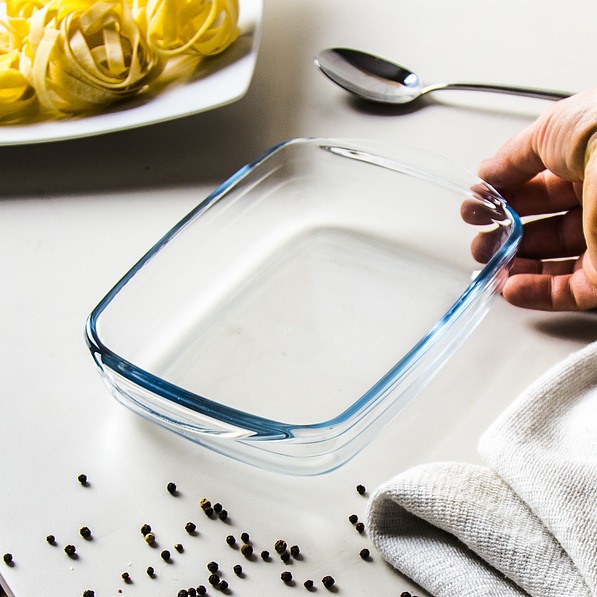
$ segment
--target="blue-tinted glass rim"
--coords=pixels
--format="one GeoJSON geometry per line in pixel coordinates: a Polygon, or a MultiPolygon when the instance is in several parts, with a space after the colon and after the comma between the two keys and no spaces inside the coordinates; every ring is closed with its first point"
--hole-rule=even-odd
{"type": "MultiPolygon", "coordinates": [[[[88,317],[85,328],[86,341],[97,362],[124,377],[132,383],[164,399],[221,422],[228,426],[234,426],[254,434],[253,439],[283,439],[293,437],[297,431],[309,431],[313,432],[336,429],[339,436],[358,421],[358,415],[372,407],[381,396],[383,389],[394,383],[425,355],[434,342],[447,333],[456,320],[474,305],[476,297],[488,288],[490,282],[513,257],[522,236],[522,223],[518,215],[494,189],[483,183],[501,201],[503,210],[509,215],[511,226],[510,234],[498,252],[492,257],[459,298],[436,324],[380,379],[349,407],[331,419],[310,424],[290,424],[251,414],[219,403],[166,381],[144,370],[115,353],[103,343],[97,331],[97,323],[101,314],[130,279],[188,224],[222,197],[257,167],[272,155],[288,145],[304,143],[329,146],[334,144],[359,150],[364,149],[352,141],[341,139],[298,138],[278,143],[267,150],[259,157],[241,168],[224,182],[156,242],[104,297],[88,317]]],[[[312,437],[314,442],[320,441],[315,432],[312,437]]],[[[154,415],[163,416],[154,410],[154,415]]]]}

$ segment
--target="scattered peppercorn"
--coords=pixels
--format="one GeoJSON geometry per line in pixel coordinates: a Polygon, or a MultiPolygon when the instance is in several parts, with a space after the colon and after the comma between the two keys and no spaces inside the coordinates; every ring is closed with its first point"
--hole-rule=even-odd
{"type": "Polygon", "coordinates": [[[125,583],[129,584],[133,581],[132,580],[129,573],[128,572],[124,572],[121,576],[125,583]]]}
{"type": "Polygon", "coordinates": [[[196,525],[192,522],[187,522],[185,526],[185,531],[190,534],[191,534],[195,533],[196,529],[196,525]]]}
{"type": "Polygon", "coordinates": [[[155,571],[153,567],[152,566],[148,566],[146,570],[147,575],[153,578],[155,575],[155,571]]]}
{"type": "Polygon", "coordinates": [[[188,590],[184,589],[180,589],[177,595],[177,597],[188,597],[188,590]]]}
{"type": "Polygon", "coordinates": [[[276,552],[280,554],[287,550],[287,545],[286,541],[279,539],[281,540],[276,541],[276,542],[274,546],[276,552]]]}
{"type": "Polygon", "coordinates": [[[292,557],[297,558],[300,554],[300,550],[298,546],[299,545],[294,545],[290,547],[290,553],[292,557]]]}
{"type": "Polygon", "coordinates": [[[182,553],[184,550],[184,548],[182,544],[179,543],[174,546],[176,550],[178,553],[182,553]]]}
{"type": "Polygon", "coordinates": [[[402,592],[400,597],[412,597],[411,593],[407,591],[403,591],[405,592],[402,592]]]}
{"type": "Polygon", "coordinates": [[[83,593],[83,597],[95,597],[95,592],[92,590],[85,590],[83,593]]]}
{"type": "Polygon", "coordinates": [[[228,517],[228,512],[224,509],[222,509],[218,514],[219,519],[223,521],[226,521],[228,517]]]}
{"type": "Polygon", "coordinates": [[[305,588],[309,590],[313,588],[314,584],[313,580],[309,579],[303,583],[305,588]]]}
{"type": "Polygon", "coordinates": [[[243,555],[248,558],[250,558],[253,553],[253,547],[249,544],[246,543],[241,546],[240,550],[243,555]]]}
{"type": "Polygon", "coordinates": [[[323,584],[325,588],[329,589],[333,587],[335,583],[334,577],[330,576],[324,576],[322,580],[322,584],[323,584]]]}
{"type": "Polygon", "coordinates": [[[246,532],[242,532],[240,538],[241,536],[241,540],[245,543],[249,543],[250,539],[250,537],[248,533],[246,532]]]}
{"type": "Polygon", "coordinates": [[[218,587],[217,588],[222,591],[226,591],[227,590],[229,586],[227,581],[226,580],[222,580],[218,585],[218,587]]]}
{"type": "Polygon", "coordinates": [[[364,524],[365,523],[360,522],[355,525],[356,530],[360,533],[364,532],[365,527],[364,524]]]}
{"type": "Polygon", "coordinates": [[[287,571],[283,571],[285,572],[282,572],[280,577],[283,582],[287,583],[291,581],[292,581],[292,576],[291,572],[287,571]]]}
{"type": "Polygon", "coordinates": [[[3,557],[4,562],[8,565],[11,565],[13,562],[13,557],[11,553],[5,553],[3,557]]]}
{"type": "Polygon", "coordinates": [[[232,535],[228,535],[226,538],[226,543],[230,546],[232,547],[233,546],[236,544],[236,540],[234,536],[232,535]]]}
{"type": "Polygon", "coordinates": [[[220,579],[219,575],[214,573],[209,576],[208,581],[211,585],[215,587],[216,586],[220,583],[220,579]]]}
{"type": "Polygon", "coordinates": [[[205,586],[203,585],[199,585],[197,588],[197,595],[201,597],[205,595],[207,591],[205,586]]]}
{"type": "Polygon", "coordinates": [[[170,551],[166,550],[163,550],[160,555],[164,561],[168,561],[171,559],[171,555],[170,551]]]}
{"type": "Polygon", "coordinates": [[[263,550],[260,555],[262,559],[263,560],[265,561],[269,559],[270,555],[268,551],[267,550],[263,550]]]}
{"type": "Polygon", "coordinates": [[[207,508],[211,508],[211,503],[207,498],[204,498],[200,501],[200,505],[201,509],[205,510],[207,508]]]}
{"type": "Polygon", "coordinates": [[[356,486],[356,490],[360,495],[364,495],[366,492],[366,487],[361,484],[360,484],[356,486]]]}
{"type": "Polygon", "coordinates": [[[87,527],[85,526],[80,529],[80,534],[83,538],[88,539],[90,539],[92,535],[91,530],[87,527]]]}
{"type": "Polygon", "coordinates": [[[175,483],[171,482],[170,481],[167,485],[167,490],[171,495],[175,495],[177,490],[177,487],[175,483]]]}
{"type": "Polygon", "coordinates": [[[71,557],[75,555],[76,551],[76,547],[73,545],[69,544],[67,545],[66,545],[64,549],[65,553],[71,557]]]}
{"type": "Polygon", "coordinates": [[[207,568],[210,572],[214,573],[218,571],[219,567],[218,563],[214,562],[216,561],[212,561],[207,564],[207,568]]]}
{"type": "Polygon", "coordinates": [[[348,519],[350,523],[355,524],[358,522],[358,516],[355,514],[351,514],[348,519]]]}
{"type": "Polygon", "coordinates": [[[212,517],[214,513],[213,508],[209,507],[206,508],[204,508],[203,512],[204,510],[205,515],[211,518],[212,517]]]}
{"type": "Polygon", "coordinates": [[[196,597],[197,593],[196,589],[194,587],[190,587],[188,590],[188,597],[196,597]]]}
{"type": "Polygon", "coordinates": [[[149,545],[153,545],[155,542],[155,536],[154,534],[150,532],[145,535],[145,540],[149,545]]]}
{"type": "Polygon", "coordinates": [[[46,537],[47,544],[48,542],[50,545],[54,545],[56,544],[56,540],[54,535],[51,534],[46,537]]]}
{"type": "Polygon", "coordinates": [[[213,510],[217,513],[219,513],[222,511],[223,507],[220,503],[215,503],[213,506],[213,510]]]}
{"type": "Polygon", "coordinates": [[[145,536],[152,531],[152,529],[150,525],[146,523],[147,524],[143,524],[140,530],[143,536],[144,535],[145,536]]]}
{"type": "Polygon", "coordinates": [[[280,558],[283,562],[287,562],[289,561],[291,556],[290,555],[287,551],[286,551],[281,554],[280,553],[280,558]]]}
{"type": "Polygon", "coordinates": [[[88,482],[87,476],[84,474],[80,474],[77,478],[81,485],[86,486],[87,486],[88,482]]]}
{"type": "Polygon", "coordinates": [[[238,576],[242,576],[243,572],[242,566],[239,564],[238,564],[233,567],[233,569],[234,573],[238,576]]]}
{"type": "Polygon", "coordinates": [[[369,549],[365,548],[361,550],[359,554],[361,558],[366,560],[367,559],[370,557],[370,553],[369,549]]]}

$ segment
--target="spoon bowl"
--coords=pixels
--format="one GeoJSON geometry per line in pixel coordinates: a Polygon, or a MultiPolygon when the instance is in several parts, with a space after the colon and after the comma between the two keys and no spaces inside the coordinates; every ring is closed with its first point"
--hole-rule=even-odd
{"type": "Polygon", "coordinates": [[[406,104],[414,101],[421,96],[432,91],[454,89],[474,91],[483,91],[516,95],[555,100],[563,99],[573,94],[570,92],[482,83],[437,83],[424,86],[417,74],[402,66],[366,52],[347,48],[334,48],[321,51],[316,57],[315,63],[326,76],[342,88],[366,100],[379,103],[398,104],[406,104]]]}

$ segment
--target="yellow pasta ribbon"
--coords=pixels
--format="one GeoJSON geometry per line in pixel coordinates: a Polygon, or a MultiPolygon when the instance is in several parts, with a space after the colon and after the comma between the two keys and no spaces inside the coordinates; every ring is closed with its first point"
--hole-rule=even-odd
{"type": "Polygon", "coordinates": [[[28,115],[31,111],[36,101],[35,95],[33,89],[18,68],[19,64],[19,54],[17,50],[13,50],[0,55],[0,118],[7,121],[17,120],[28,115]]]}
{"type": "Polygon", "coordinates": [[[147,7],[149,41],[153,49],[158,53],[169,57],[190,52],[205,56],[217,54],[225,49],[237,39],[239,33],[237,25],[239,8],[237,0],[148,0],[147,7]]]}

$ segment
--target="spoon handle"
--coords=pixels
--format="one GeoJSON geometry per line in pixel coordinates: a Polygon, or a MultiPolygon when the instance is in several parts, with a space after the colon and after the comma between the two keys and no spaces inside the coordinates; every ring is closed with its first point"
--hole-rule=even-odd
{"type": "Polygon", "coordinates": [[[481,91],[524,96],[545,99],[560,100],[571,96],[574,93],[561,91],[533,88],[521,87],[504,85],[477,83],[437,83],[423,88],[421,93],[427,93],[433,91],[454,89],[458,90],[481,91]]]}

